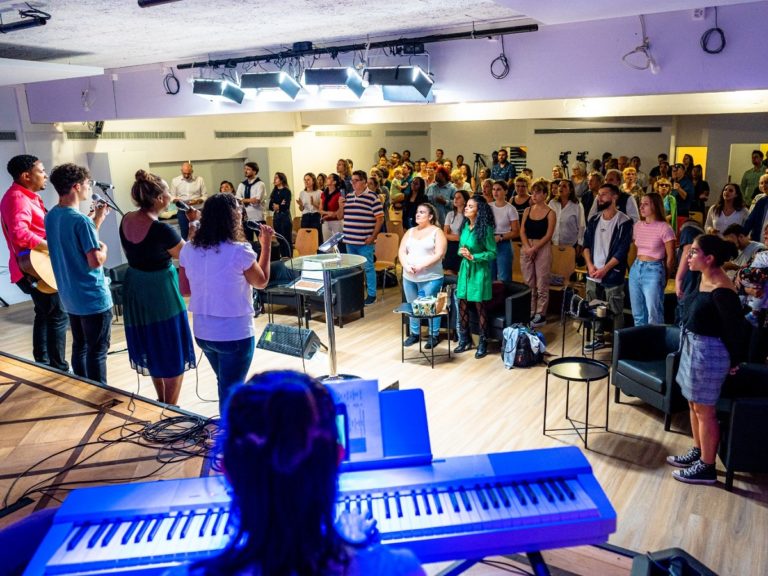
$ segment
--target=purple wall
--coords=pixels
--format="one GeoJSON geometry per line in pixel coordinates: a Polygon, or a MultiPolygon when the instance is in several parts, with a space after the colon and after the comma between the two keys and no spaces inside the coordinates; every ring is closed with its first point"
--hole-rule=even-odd
{"type": "MultiPolygon", "coordinates": [[[[692,21],[690,10],[649,16],[645,18],[652,51],[661,68],[659,75],[629,68],[621,62],[621,56],[641,43],[639,19],[635,17],[546,27],[542,26],[538,32],[505,37],[505,47],[512,68],[508,77],[499,81],[490,77],[489,64],[500,53],[501,43],[484,40],[462,41],[429,45],[437,102],[471,102],[677,93],[761,89],[768,87],[768,69],[764,56],[766,44],[764,26],[768,19],[768,1],[719,8],[719,25],[726,33],[727,47],[720,55],[707,55],[699,46],[701,34],[714,23],[711,17],[704,21],[692,21]]],[[[191,93],[191,85],[185,81],[191,71],[177,71],[183,90],[176,96],[165,95],[162,84],[163,72],[157,65],[151,69],[112,71],[101,77],[29,84],[27,90],[31,121],[41,122],[168,117],[268,110],[299,110],[312,108],[310,104],[300,99],[291,103],[245,103],[241,105],[213,104],[191,93]],[[90,81],[95,99],[90,113],[83,111],[80,92],[90,81]],[[112,73],[118,74],[113,83],[112,73]]],[[[334,103],[327,107],[350,108],[350,103],[334,103]]]]}

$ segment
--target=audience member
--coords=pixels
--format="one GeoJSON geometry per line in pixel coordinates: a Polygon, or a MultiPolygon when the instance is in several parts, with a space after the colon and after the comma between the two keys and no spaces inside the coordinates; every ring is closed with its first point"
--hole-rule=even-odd
{"type": "MultiPolygon", "coordinates": [[[[406,301],[410,303],[420,297],[436,296],[443,286],[443,271],[442,260],[446,253],[447,240],[437,223],[437,212],[431,204],[425,203],[418,206],[416,210],[416,225],[405,232],[399,248],[399,260],[402,267],[403,289],[406,301]]],[[[423,347],[429,349],[435,347],[439,341],[439,333],[441,318],[436,317],[429,321],[429,332],[428,339],[423,347]]],[[[420,341],[420,319],[411,316],[409,323],[409,337],[403,342],[404,346],[410,346],[420,341]]]]}
{"type": "Polygon", "coordinates": [[[540,327],[546,323],[546,315],[549,298],[550,274],[552,257],[551,250],[551,239],[554,234],[556,225],[556,213],[546,205],[546,191],[548,187],[546,180],[540,179],[532,182],[530,206],[524,210],[520,232],[522,246],[521,265],[521,271],[525,282],[531,289],[531,325],[540,327]]]}
{"type": "Polygon", "coordinates": [[[226,193],[235,194],[235,190],[234,185],[231,181],[225,180],[220,182],[219,193],[226,193]]]}
{"type": "Polygon", "coordinates": [[[672,184],[668,179],[661,177],[656,179],[653,186],[655,192],[659,193],[662,199],[667,221],[673,229],[673,230],[677,235],[677,203],[675,197],[671,193],[672,184]]]}
{"type": "Polygon", "coordinates": [[[571,173],[571,182],[573,183],[574,193],[577,200],[580,200],[582,196],[588,189],[588,178],[586,170],[586,166],[584,162],[578,161],[574,163],[571,173]]]}
{"type": "Polygon", "coordinates": [[[317,179],[314,173],[309,172],[304,175],[304,190],[301,191],[296,201],[298,209],[301,215],[301,228],[308,228],[317,230],[319,243],[322,243],[323,238],[321,222],[320,207],[322,193],[317,184],[317,179]]]}
{"type": "Polygon", "coordinates": [[[766,245],[762,243],[753,241],[749,237],[747,232],[743,226],[739,224],[731,224],[725,230],[722,235],[724,239],[734,244],[738,251],[738,255],[734,258],[724,263],[723,268],[731,280],[734,280],[738,271],[748,265],[756,253],[760,251],[766,250],[766,245]]]}
{"type": "Polygon", "coordinates": [[[513,194],[507,199],[517,212],[519,221],[522,221],[522,217],[524,210],[530,206],[530,195],[529,191],[530,183],[530,179],[524,175],[520,175],[515,178],[514,183],[513,194]]]}
{"type": "Polygon", "coordinates": [[[744,205],[744,199],[740,187],[734,183],[729,183],[724,186],[721,194],[716,204],[710,207],[705,222],[705,231],[709,234],[715,234],[722,233],[730,224],[743,224],[749,215],[748,211],[744,205]]]}
{"type": "MultiPolygon", "coordinates": [[[[621,190],[621,185],[622,175],[617,169],[610,169],[606,172],[603,183],[612,185],[619,189],[619,197],[617,201],[617,209],[621,212],[626,214],[632,219],[633,223],[640,220],[637,202],[629,200],[633,199],[629,194],[621,190]]],[[[599,203],[594,201],[587,217],[588,222],[599,210],[599,203]]]]}
{"type": "Polygon", "coordinates": [[[320,210],[323,233],[323,238],[328,239],[334,234],[341,232],[343,228],[343,212],[340,207],[340,200],[345,196],[343,180],[335,173],[330,173],[327,178],[326,183],[326,189],[322,192],[320,210]]]}
{"type": "Polygon", "coordinates": [[[494,237],[496,244],[496,257],[491,262],[492,280],[500,280],[504,282],[512,282],[512,268],[514,255],[512,241],[520,237],[520,229],[518,213],[506,200],[508,187],[506,181],[495,181],[492,187],[492,192],[494,199],[494,203],[490,204],[494,217],[494,237]]]}
{"type": "Polygon", "coordinates": [[[444,225],[444,231],[447,241],[446,255],[443,262],[444,272],[456,275],[459,269],[461,261],[458,253],[461,230],[465,221],[464,210],[469,199],[469,194],[463,190],[457,190],[454,196],[453,205],[453,209],[447,213],[444,225]]]}
{"type": "Polygon", "coordinates": [[[276,172],[273,179],[274,186],[270,196],[269,202],[270,208],[273,213],[273,221],[274,231],[285,239],[279,243],[281,256],[290,259],[293,255],[292,234],[293,228],[290,208],[291,204],[291,191],[288,187],[287,176],[281,172],[276,172]]]}
{"type": "Polygon", "coordinates": [[[664,293],[668,277],[674,269],[675,233],[666,221],[661,195],[653,192],[643,196],[640,202],[639,210],[642,219],[633,225],[633,240],[637,248],[637,256],[630,270],[629,279],[630,302],[635,326],[650,324],[664,324],[664,293]]]}
{"type": "Polygon", "coordinates": [[[634,156],[630,158],[630,166],[635,168],[637,176],[637,184],[641,189],[644,194],[647,191],[649,183],[649,177],[640,168],[641,164],[641,160],[638,156],[634,156]]]}
{"type": "Polygon", "coordinates": [[[417,207],[421,204],[428,202],[424,181],[419,176],[412,180],[409,193],[404,199],[402,203],[402,219],[404,230],[416,225],[415,217],[417,207]]]}
{"type": "Polygon", "coordinates": [[[752,198],[757,192],[760,177],[765,174],[765,169],[762,165],[764,155],[761,150],[757,149],[752,151],[751,157],[752,163],[752,167],[744,173],[741,182],[741,188],[746,206],[750,206],[752,198]]]}
{"type": "Polygon", "coordinates": [[[456,189],[451,182],[448,170],[444,167],[440,167],[436,170],[435,177],[435,182],[427,187],[426,192],[429,202],[437,209],[439,218],[440,226],[444,223],[446,214],[450,207],[450,203],[455,193],[456,189]]]}
{"type": "Polygon", "coordinates": [[[495,181],[503,180],[508,181],[515,178],[516,174],[516,169],[514,165],[508,162],[508,154],[507,150],[502,148],[498,150],[498,163],[494,163],[491,169],[491,174],[490,178],[495,181]]]}
{"type": "Polygon", "coordinates": [[[703,168],[701,164],[697,164],[692,167],[691,178],[694,188],[694,193],[695,199],[692,203],[691,209],[703,213],[706,211],[706,205],[709,199],[710,191],[710,186],[708,182],[703,179],[703,168]]]}
{"type": "Polygon", "coordinates": [[[556,216],[556,224],[554,233],[552,237],[552,245],[574,246],[579,254],[583,245],[584,230],[586,225],[583,207],[576,197],[572,181],[564,178],[559,184],[557,197],[552,199],[548,204],[549,208],[553,210],[556,216]]]}

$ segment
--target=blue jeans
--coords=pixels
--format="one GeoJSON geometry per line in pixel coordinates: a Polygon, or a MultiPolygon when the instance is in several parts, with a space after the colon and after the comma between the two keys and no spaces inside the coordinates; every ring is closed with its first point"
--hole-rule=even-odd
{"type": "Polygon", "coordinates": [[[666,283],[665,267],[662,261],[647,262],[636,259],[630,270],[629,281],[630,301],[635,325],[640,326],[648,324],[664,324],[664,291],[666,283]]]}
{"type": "Polygon", "coordinates": [[[223,413],[227,400],[232,388],[236,385],[244,382],[247,376],[254,353],[255,341],[254,337],[231,341],[214,341],[204,340],[196,337],[195,340],[206,356],[216,375],[218,387],[220,414],[223,413]]]}
{"type": "Polygon", "coordinates": [[[107,375],[106,360],[111,338],[112,309],[103,312],[87,315],[81,315],[69,314],[70,324],[72,335],[72,354],[71,361],[73,372],[77,375],[107,385],[107,375]]]}
{"type": "Polygon", "coordinates": [[[374,245],[357,245],[346,243],[347,253],[357,255],[363,256],[366,258],[366,262],[364,266],[366,278],[367,295],[370,297],[376,297],[376,275],[374,265],[374,245]]]}
{"type": "Polygon", "coordinates": [[[512,278],[512,273],[513,251],[511,240],[504,240],[496,244],[497,255],[495,259],[491,261],[492,280],[500,280],[504,282],[511,282],[512,278]]]}
{"type": "MultiPolygon", "coordinates": [[[[439,278],[434,280],[421,282],[413,282],[403,277],[403,288],[407,302],[411,302],[418,297],[432,296],[436,296],[443,284],[443,279],[439,278]]],[[[409,323],[410,323],[410,334],[419,336],[420,331],[420,319],[411,316],[409,323]]],[[[438,336],[441,322],[441,318],[438,317],[431,320],[430,336],[438,336]]]]}

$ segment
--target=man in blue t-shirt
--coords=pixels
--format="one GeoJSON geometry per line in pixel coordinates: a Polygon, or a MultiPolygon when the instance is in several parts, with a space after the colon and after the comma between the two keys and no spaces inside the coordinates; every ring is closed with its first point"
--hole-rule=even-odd
{"type": "Polygon", "coordinates": [[[103,265],[107,257],[107,246],[99,241],[97,231],[110,209],[102,202],[96,205],[90,218],[79,211],[79,204],[91,198],[91,180],[87,169],[73,164],[64,164],[54,168],[50,175],[50,180],[59,195],[59,203],[46,215],[45,222],[49,251],[62,305],[69,316],[72,335],[72,369],[76,375],[106,384],[106,358],[111,338],[112,299],[104,274],[103,265]]]}

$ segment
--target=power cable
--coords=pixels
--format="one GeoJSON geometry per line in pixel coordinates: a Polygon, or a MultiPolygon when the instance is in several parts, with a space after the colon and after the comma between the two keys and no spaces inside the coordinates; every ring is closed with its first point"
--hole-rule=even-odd
{"type": "Polygon", "coordinates": [[[510,71],[510,67],[508,59],[505,53],[504,40],[504,36],[500,35],[502,49],[501,54],[490,63],[490,72],[493,78],[499,80],[507,77],[510,71]],[[497,71],[499,65],[501,66],[501,70],[497,71]]]}
{"type": "Polygon", "coordinates": [[[715,26],[707,30],[702,36],[700,42],[702,50],[709,54],[718,54],[724,50],[726,46],[726,40],[724,32],[718,25],[718,11],[717,7],[714,7],[715,19],[715,26]],[[710,41],[714,38],[719,39],[719,44],[714,47],[710,47],[710,41]]]}

